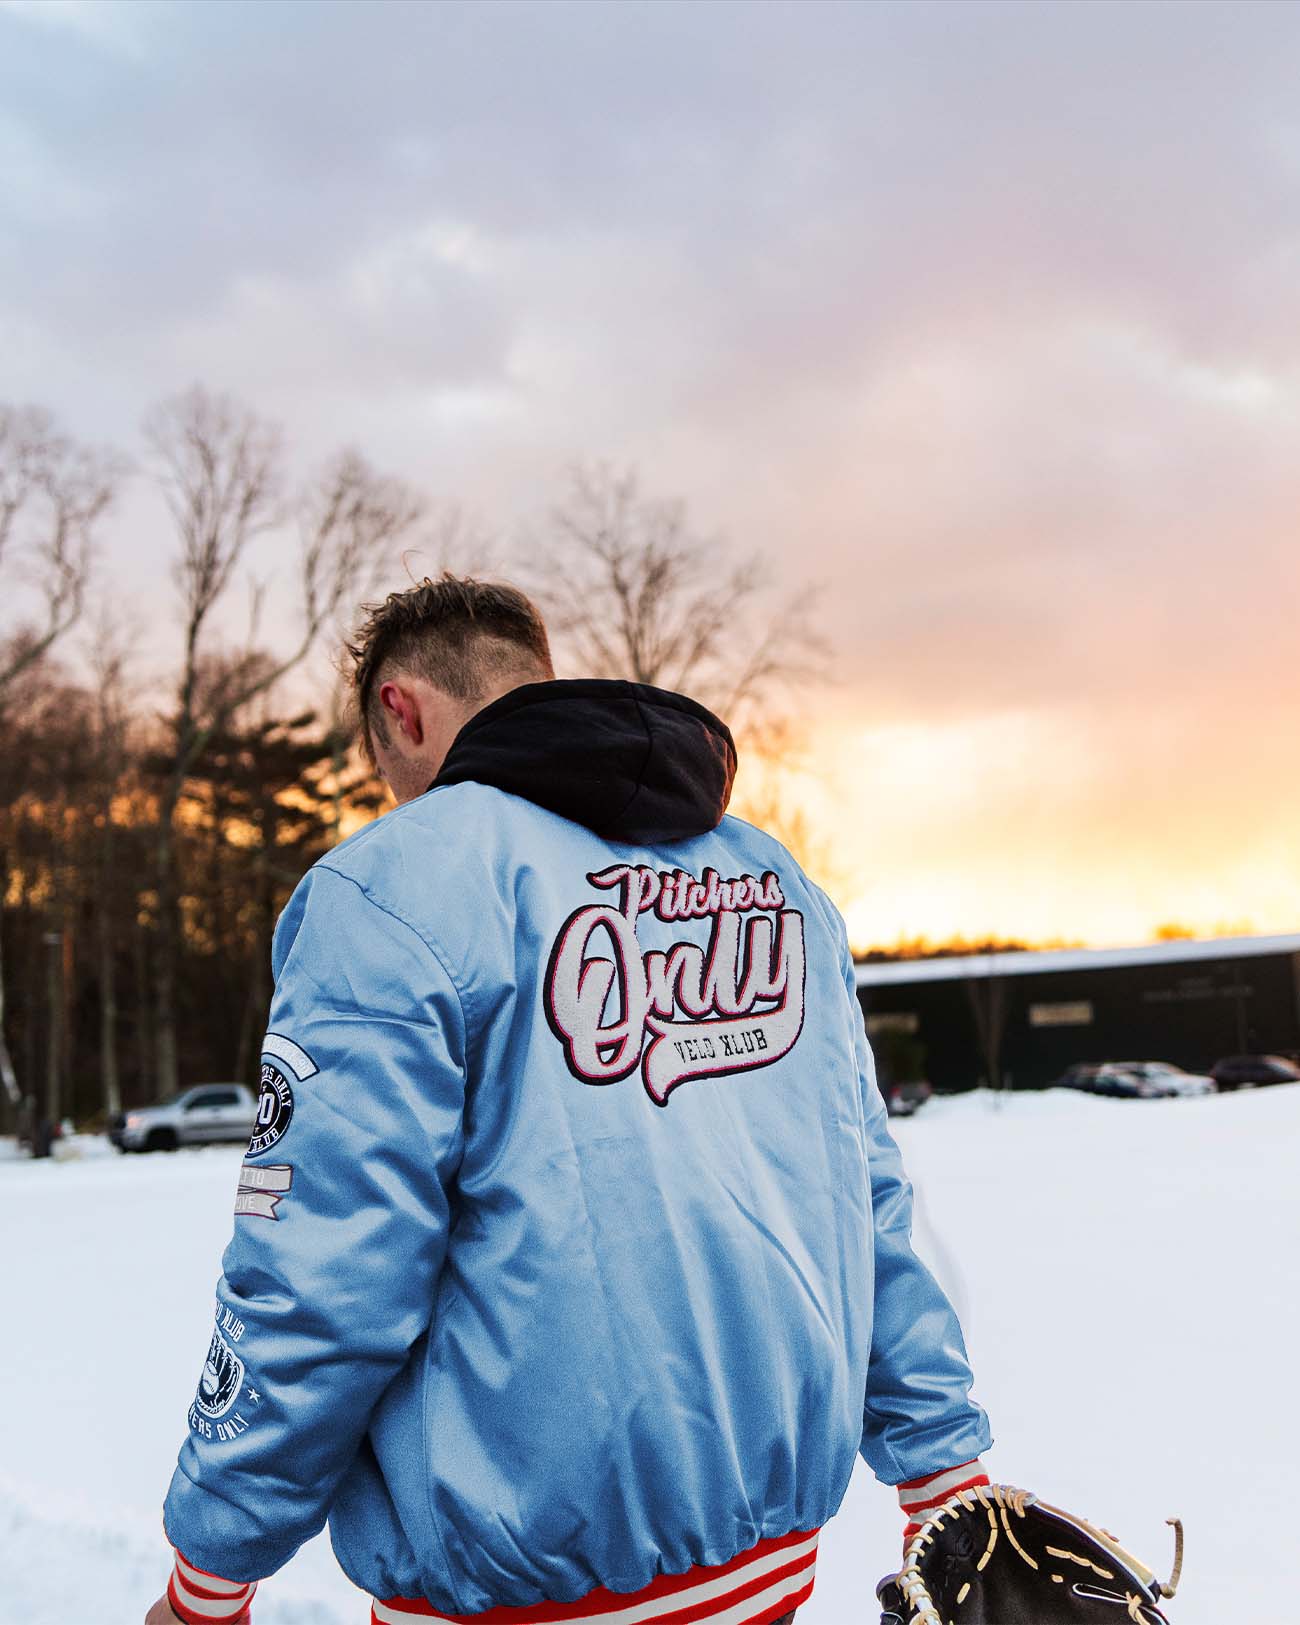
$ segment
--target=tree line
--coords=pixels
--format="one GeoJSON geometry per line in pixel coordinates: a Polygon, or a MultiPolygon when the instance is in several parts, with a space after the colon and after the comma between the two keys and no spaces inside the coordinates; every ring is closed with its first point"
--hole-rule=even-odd
{"type": "MultiPolygon", "coordinates": [[[[149,413],[136,458],[79,444],[43,409],[0,405],[0,1126],[47,1150],[52,1125],[67,1117],[85,1125],[195,1082],[250,1078],[270,1005],[270,932],[290,890],[318,857],[388,803],[360,753],[340,666],[311,657],[338,653],[362,602],[409,583],[403,549],[433,549],[441,565],[472,571],[485,548],[450,507],[434,512],[423,495],[347,447],[297,482],[283,431],[240,402],[196,386],[149,413]],[[169,515],[155,575],[169,581],[170,622],[142,639],[102,568],[116,500],[128,481],[149,481],[169,515]],[[258,571],[292,562],[294,620],[266,636],[258,571]],[[249,593],[248,627],[231,637],[230,609],[241,588],[249,593]]],[[[736,809],[776,830],[811,861],[809,834],[783,788],[800,743],[797,696],[827,674],[815,632],[816,588],[777,595],[756,557],[740,557],[692,524],[684,504],[646,495],[635,473],[597,464],[573,469],[557,502],[501,548],[498,570],[531,592],[546,611],[561,675],[623,677],[689,692],[730,721],[750,770],[736,809]]]]}

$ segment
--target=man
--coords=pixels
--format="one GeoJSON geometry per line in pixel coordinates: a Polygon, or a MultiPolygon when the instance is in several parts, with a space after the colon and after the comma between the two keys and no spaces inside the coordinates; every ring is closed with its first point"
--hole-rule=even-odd
{"type": "Polygon", "coordinates": [[[737,757],[726,725],[693,700],[640,684],[555,680],[541,617],[515,589],[445,576],[387,599],[352,648],[363,739],[400,806],[317,863],[279,919],[257,1124],[243,1168],[208,1353],[163,1515],[176,1569],[149,1621],[227,1622],[326,1520],[341,1567],[372,1599],[373,1622],[474,1618],[486,1625],[761,1625],[788,1620],[812,1590],[818,1531],[841,1504],[858,1451],[912,1511],[984,1477],[978,1458],[990,1441],[952,1308],[909,1245],[911,1199],[875,1080],[842,919],[777,840],[725,813],[737,757]]]}

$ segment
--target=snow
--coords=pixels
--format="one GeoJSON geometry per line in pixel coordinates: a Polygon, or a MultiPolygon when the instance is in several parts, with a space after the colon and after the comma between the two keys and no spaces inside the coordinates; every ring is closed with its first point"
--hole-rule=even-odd
{"type": "MultiPolygon", "coordinates": [[[[996,1441],[987,1459],[993,1475],[1100,1521],[1162,1575],[1173,1551],[1166,1516],[1185,1519],[1188,1557],[1170,1625],[1207,1625],[1233,1617],[1280,1623],[1292,1580],[1287,1536],[1260,1537],[1295,1500],[1292,1464],[1300,1459],[1300,1425],[1291,1384],[1300,1332],[1300,1084],[1203,1099],[1113,1102],[1056,1091],[997,1100],[983,1092],[935,1102],[895,1127],[918,1192],[917,1244],[957,1301],[996,1441]]],[[[86,1137],[66,1141],[53,1161],[31,1164],[0,1145],[0,1216],[5,1242],[0,1378],[0,1625],[139,1625],[168,1572],[159,1512],[210,1329],[211,1291],[230,1226],[239,1148],[122,1158],[86,1137]]],[[[873,1583],[896,1562],[901,1526],[894,1496],[860,1465],[842,1509],[822,1535],[815,1597],[799,1611],[799,1625],[863,1625],[874,1618],[873,1583]]],[[[369,1616],[364,1599],[341,1574],[322,1535],[259,1590],[256,1625],[359,1625],[369,1616]]]]}

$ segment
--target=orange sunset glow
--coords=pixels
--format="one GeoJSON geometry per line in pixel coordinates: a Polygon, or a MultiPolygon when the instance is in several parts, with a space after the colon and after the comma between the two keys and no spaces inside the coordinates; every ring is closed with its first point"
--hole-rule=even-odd
{"type": "MultiPolygon", "coordinates": [[[[1296,856],[1294,817],[1283,804],[1245,813],[1229,794],[1209,795],[1176,809],[1165,787],[1177,782],[1175,762],[1161,781],[1147,759],[1134,764],[1127,809],[1109,807],[1123,759],[1090,760],[1050,722],[1012,712],[967,723],[828,727],[819,736],[827,752],[840,756],[833,791],[819,785],[808,797],[844,871],[832,878],[856,948],[923,936],[936,943],[953,937],[1011,939],[1032,944],[1064,940],[1099,946],[1146,942],[1160,926],[1179,924],[1199,936],[1293,931],[1300,916],[1300,869],[1296,856]],[[1224,837],[1236,827],[1241,843],[1224,837]]],[[[1106,741],[1119,758],[1120,741],[1106,741]]]]}

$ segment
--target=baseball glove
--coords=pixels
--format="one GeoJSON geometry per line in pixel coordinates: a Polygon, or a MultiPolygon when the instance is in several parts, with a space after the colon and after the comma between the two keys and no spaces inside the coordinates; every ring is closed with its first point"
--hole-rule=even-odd
{"type": "Polygon", "coordinates": [[[1103,1530],[1028,1493],[1002,1484],[963,1489],[930,1512],[905,1547],[903,1569],[881,1581],[876,1592],[883,1611],[880,1625],[1126,1625],[1169,1625],[1158,1602],[1174,1595],[1182,1563],[1182,1526],[1172,1518],[1176,1543],[1174,1570],[1166,1585],[1103,1530]]]}

